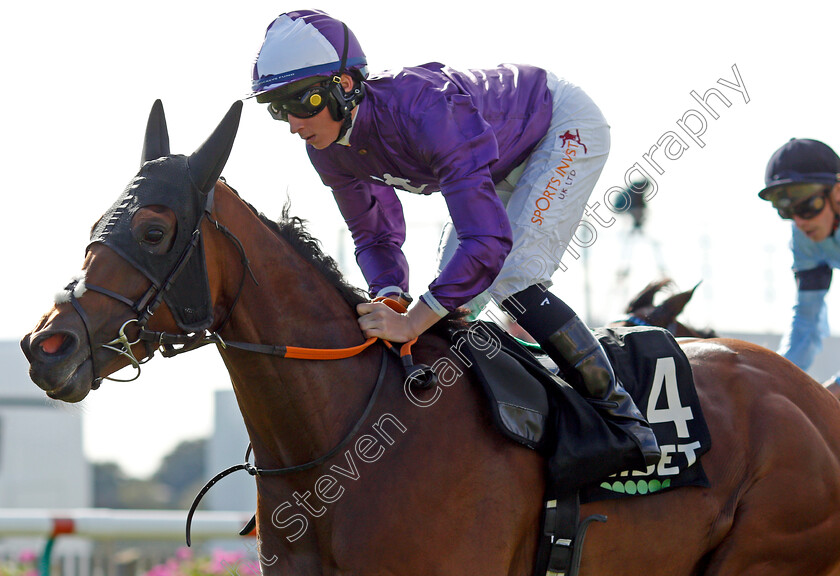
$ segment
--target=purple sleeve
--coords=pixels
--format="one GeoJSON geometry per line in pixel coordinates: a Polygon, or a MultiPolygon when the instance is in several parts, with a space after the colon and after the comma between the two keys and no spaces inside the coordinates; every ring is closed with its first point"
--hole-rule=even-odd
{"type": "Polygon", "coordinates": [[[474,107],[470,98],[464,95],[454,95],[442,106],[430,106],[422,117],[418,130],[418,148],[437,177],[459,240],[458,248],[452,258],[429,287],[429,291],[441,306],[450,311],[467,302],[488,288],[496,278],[512,246],[512,233],[505,209],[495,190],[490,171],[490,164],[498,159],[498,145],[491,128],[474,107]]]}
{"type": "Polygon", "coordinates": [[[405,223],[401,204],[393,188],[360,182],[356,182],[352,188],[333,191],[334,198],[343,217],[351,233],[355,246],[356,260],[369,286],[370,292],[375,295],[380,289],[389,286],[398,286],[408,293],[408,265],[401,248],[405,238],[405,223]]]}

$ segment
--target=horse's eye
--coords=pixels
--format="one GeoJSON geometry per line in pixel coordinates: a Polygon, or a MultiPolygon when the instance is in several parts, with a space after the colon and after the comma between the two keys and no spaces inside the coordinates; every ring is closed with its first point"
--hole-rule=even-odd
{"type": "Polygon", "coordinates": [[[143,242],[149,244],[155,245],[160,243],[164,238],[165,234],[163,230],[159,228],[151,228],[146,230],[143,236],[143,242]]]}

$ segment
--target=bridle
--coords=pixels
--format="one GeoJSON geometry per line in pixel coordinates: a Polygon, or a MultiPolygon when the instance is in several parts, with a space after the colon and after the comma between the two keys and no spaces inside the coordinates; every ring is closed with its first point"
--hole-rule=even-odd
{"type": "Polygon", "coordinates": [[[213,206],[215,187],[208,193],[204,209],[191,234],[191,238],[161,284],[157,284],[146,272],[139,270],[149,282],[147,290],[135,300],[103,287],[84,282],[85,288],[113,299],[127,306],[136,317],[128,320],[121,325],[115,339],[96,345],[88,316],[75,294],[75,290],[80,280],[73,280],[65,289],[69,294],[69,300],[84,325],[89,346],[93,375],[92,389],[97,389],[103,380],[129,382],[139,378],[141,371],[140,366],[151,359],[157,349],[165,357],[171,357],[211,343],[227,347],[219,333],[227,324],[242,293],[247,275],[259,286],[241,242],[229,229],[211,216],[213,206]],[[199,244],[202,224],[206,219],[231,242],[239,253],[242,265],[242,273],[235,298],[215,330],[184,334],[151,331],[147,329],[147,324],[162,302],[165,294],[175,283],[199,244]],[[133,377],[124,379],[99,375],[96,359],[96,351],[101,347],[125,358],[136,371],[133,377]],[[146,359],[137,360],[131,347],[143,342],[146,350],[146,359]],[[135,324],[137,331],[136,339],[130,341],[125,329],[135,324]]]}
{"type": "MultiPolygon", "coordinates": [[[[636,314],[632,314],[621,321],[623,321],[634,326],[654,327],[657,325],[652,324],[636,314]]],[[[676,336],[677,324],[676,319],[668,325],[669,326],[664,327],[672,336],[676,336]]]]}
{"type": "MultiPolygon", "coordinates": [[[[369,347],[379,339],[371,336],[361,345],[338,349],[317,349],[228,341],[223,340],[219,333],[228,323],[243,291],[246,278],[249,274],[255,285],[259,285],[254,275],[242,244],[233,232],[211,216],[215,187],[207,196],[205,207],[192,232],[192,237],[159,287],[146,272],[140,270],[150,283],[149,288],[137,299],[133,300],[109,289],[85,282],[85,288],[113,299],[127,306],[136,316],[123,323],[114,339],[97,346],[125,357],[137,372],[131,379],[120,379],[100,376],[96,366],[94,338],[88,316],[75,294],[79,280],[72,281],[66,289],[69,293],[70,301],[85,327],[89,346],[94,379],[92,389],[96,389],[104,379],[122,382],[133,381],[139,377],[142,364],[151,359],[156,349],[165,357],[171,357],[211,343],[224,348],[232,347],[246,351],[284,358],[295,358],[315,360],[329,360],[353,357],[369,347]],[[177,280],[181,272],[199,244],[202,224],[206,219],[227,238],[239,252],[242,269],[236,296],[222,319],[213,331],[208,329],[190,334],[177,334],[147,330],[147,324],[163,300],[163,296],[177,280]],[[140,342],[146,346],[147,355],[144,360],[138,360],[131,349],[140,342]],[[126,334],[126,328],[135,324],[138,332],[135,340],[130,340],[126,334]]],[[[426,365],[414,363],[411,352],[415,339],[401,346],[398,352],[389,342],[383,341],[382,357],[377,378],[364,409],[351,430],[329,451],[306,463],[279,468],[261,468],[249,462],[250,444],[244,462],[226,469],[211,479],[196,496],[187,516],[186,541],[190,546],[190,530],[192,518],[202,497],[217,482],[233,472],[244,470],[254,476],[278,476],[296,473],[316,467],[329,460],[351,441],[371,412],[384,382],[388,363],[388,350],[398,354],[409,381],[421,387],[430,387],[436,384],[434,372],[426,365]]],[[[405,308],[394,300],[380,299],[397,311],[405,312],[405,308]]],[[[242,533],[247,534],[256,523],[253,517],[242,533]]]]}

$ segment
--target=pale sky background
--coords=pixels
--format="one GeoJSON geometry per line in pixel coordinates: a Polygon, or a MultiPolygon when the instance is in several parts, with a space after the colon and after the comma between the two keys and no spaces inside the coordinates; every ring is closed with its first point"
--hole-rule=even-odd
{"type": "MultiPolygon", "coordinates": [[[[339,2],[328,0],[313,5],[345,20],[361,41],[373,71],[438,61],[457,67],[490,67],[502,62],[537,64],[583,87],[599,105],[612,126],[612,155],[592,196],[605,219],[604,192],[623,183],[625,175],[669,131],[677,132],[690,145],[676,161],[655,153],[666,174],[655,176],[659,191],[651,200],[645,240],[632,241],[626,215],[607,228],[596,226],[599,235],[586,251],[591,289],[585,298],[583,263],[567,257],[568,271],[555,275],[555,292],[595,323],[618,319],[628,298],[658,274],[657,256],[682,289],[704,281],[683,319],[721,331],[782,332],[793,296],[787,226],[757,195],[769,155],[790,137],[810,137],[840,148],[836,104],[839,87],[835,33],[840,6],[827,2],[522,2],[339,2]],[[708,120],[702,148],[676,126],[686,112],[701,109],[689,92],[704,93],[715,86],[732,104],[710,101],[720,118],[708,120]],[[716,80],[736,81],[732,68],[736,65],[750,100],[716,80]]],[[[285,3],[176,0],[127,3],[82,0],[71,2],[5,2],[0,39],[2,167],[6,203],[0,235],[5,280],[0,287],[3,316],[0,338],[16,341],[35,324],[54,296],[80,268],[91,225],[111,204],[138,169],[144,128],[153,100],[163,99],[174,153],[191,153],[211,132],[233,101],[249,92],[251,66],[267,26],[278,13],[311,6],[285,3]]],[[[86,453],[94,460],[116,460],[129,474],[146,475],[179,441],[208,435],[212,424],[212,391],[231,386],[217,353],[211,347],[174,359],[155,358],[137,382],[105,384],[80,405],[66,408],[83,417],[86,453]]],[[[278,217],[288,193],[295,214],[308,219],[327,252],[341,259],[351,280],[361,285],[346,232],[330,195],[309,165],[302,142],[253,101],[247,101],[236,143],[224,175],[243,197],[271,217],[278,217]]],[[[412,293],[420,295],[432,278],[435,247],[445,211],[441,196],[416,198],[403,193],[409,225],[408,256],[412,266],[412,293]]],[[[840,328],[838,299],[829,295],[832,324],[840,328]]]]}

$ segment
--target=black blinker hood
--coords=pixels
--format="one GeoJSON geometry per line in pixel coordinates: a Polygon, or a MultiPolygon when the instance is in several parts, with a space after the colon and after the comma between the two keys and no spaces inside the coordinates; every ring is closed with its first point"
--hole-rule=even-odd
{"type": "Polygon", "coordinates": [[[214,187],[227,160],[237,132],[242,105],[241,101],[236,101],[214,132],[203,145],[190,156],[170,155],[167,129],[162,105],[159,99],[153,106],[148,122],[140,170],[113,205],[98,222],[91,235],[91,244],[98,242],[108,246],[149,279],[160,292],[180,329],[190,333],[206,330],[213,323],[213,309],[200,230],[203,219],[212,209],[214,187]],[[177,229],[172,248],[164,254],[154,254],[143,248],[131,234],[132,217],[141,209],[149,206],[163,206],[172,210],[177,220],[177,229]]]}

